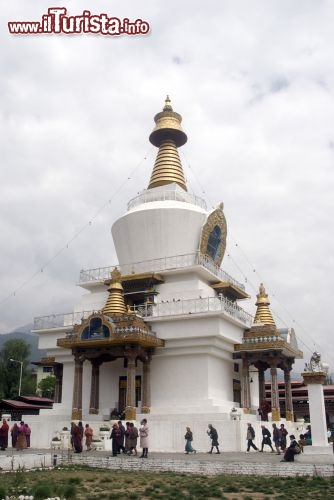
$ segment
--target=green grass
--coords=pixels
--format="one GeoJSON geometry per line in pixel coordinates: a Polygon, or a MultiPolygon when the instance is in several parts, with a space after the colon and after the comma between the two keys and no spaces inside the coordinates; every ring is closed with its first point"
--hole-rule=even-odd
{"type": "Polygon", "coordinates": [[[24,471],[5,473],[0,474],[0,499],[6,496],[23,494],[28,495],[34,495],[35,500],[43,500],[48,497],[58,496],[70,500],[109,500],[113,499],[122,500],[128,499],[133,500],[188,500],[204,499],[212,500],[217,499],[234,500],[303,500],[308,499],[325,500],[334,498],[334,478],[310,477],[290,477],[286,478],[274,477],[218,475],[211,476],[169,473],[170,472],[157,473],[138,471],[129,472],[74,466],[68,466],[52,470],[24,471]]]}

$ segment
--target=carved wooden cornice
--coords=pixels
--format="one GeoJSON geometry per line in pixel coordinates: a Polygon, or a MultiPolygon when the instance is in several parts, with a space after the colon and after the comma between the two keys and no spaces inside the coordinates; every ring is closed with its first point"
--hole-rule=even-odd
{"type": "Polygon", "coordinates": [[[97,313],[90,316],[86,319],[82,321],[81,325],[74,325],[73,332],[68,334],[65,338],[61,338],[57,340],[57,346],[70,349],[70,348],[83,347],[92,349],[100,347],[105,347],[109,346],[130,344],[139,345],[147,348],[164,347],[164,340],[158,338],[150,332],[149,328],[142,319],[134,314],[128,314],[111,318],[106,316],[101,313],[97,313]],[[103,336],[96,338],[82,338],[82,334],[89,325],[92,319],[100,319],[102,325],[108,329],[109,336],[103,336]]]}

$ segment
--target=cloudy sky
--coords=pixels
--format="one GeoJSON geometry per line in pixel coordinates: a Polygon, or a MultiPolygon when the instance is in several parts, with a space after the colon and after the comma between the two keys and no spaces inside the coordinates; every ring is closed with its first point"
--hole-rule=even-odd
{"type": "Polygon", "coordinates": [[[148,141],[155,113],[161,110],[166,94],[170,94],[174,109],[182,115],[188,142],[180,151],[189,190],[205,198],[211,208],[223,200],[228,224],[228,249],[222,267],[245,284],[253,299],[244,308],[253,310],[258,284],[263,281],[269,294],[277,326],[293,326],[307,361],[314,349],[320,350],[324,359],[334,367],[331,312],[334,295],[333,274],[334,252],[333,220],[334,216],[334,57],[334,3],[329,0],[243,0],[169,0],[78,1],[12,0],[2,3],[0,35],[0,142],[1,160],[0,207],[0,333],[6,333],[38,316],[71,311],[81,292],[76,285],[81,269],[117,264],[110,232],[111,225],[126,209],[126,203],[148,184],[156,152],[148,141]],[[150,24],[149,35],[111,37],[93,34],[16,36],[9,33],[7,21],[41,21],[48,7],[66,7],[70,16],[80,15],[85,10],[118,18],[141,19],[150,24]]]}

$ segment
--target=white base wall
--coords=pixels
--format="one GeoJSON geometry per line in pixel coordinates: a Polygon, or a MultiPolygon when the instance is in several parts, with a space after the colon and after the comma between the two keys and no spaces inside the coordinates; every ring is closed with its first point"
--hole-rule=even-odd
{"type": "MultiPolygon", "coordinates": [[[[179,452],[184,450],[185,442],[184,438],[186,425],[190,427],[194,434],[193,448],[200,452],[210,451],[211,443],[207,434],[208,424],[212,424],[218,431],[220,447],[220,451],[246,451],[246,440],[247,422],[252,422],[256,435],[254,442],[259,449],[262,441],[261,426],[262,422],[257,419],[256,415],[241,415],[241,420],[231,420],[229,413],[209,413],[175,414],[156,415],[152,414],[137,414],[136,426],[139,426],[141,418],[147,418],[149,427],[149,450],[159,452],[179,452]]],[[[25,420],[31,428],[31,448],[50,449],[52,437],[60,434],[64,426],[70,428],[70,416],[60,415],[55,415],[56,409],[53,414],[43,410],[39,416],[27,416],[25,420]]],[[[111,427],[114,421],[103,422],[92,415],[84,415],[83,424],[89,423],[93,429],[95,438],[99,436],[99,429],[102,424],[111,427]]],[[[300,424],[282,421],[289,432],[297,435],[302,431],[300,424]]],[[[332,449],[331,445],[318,451],[318,447],[305,447],[306,452],[312,449],[314,453],[325,453],[332,449]]],[[[272,431],[271,422],[265,422],[266,426],[272,431]]],[[[105,449],[110,449],[110,443],[106,443],[105,449]]]]}

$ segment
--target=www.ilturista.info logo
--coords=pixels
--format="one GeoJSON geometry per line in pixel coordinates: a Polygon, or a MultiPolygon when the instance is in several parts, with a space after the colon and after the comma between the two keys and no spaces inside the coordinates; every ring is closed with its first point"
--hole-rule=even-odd
{"type": "Polygon", "coordinates": [[[127,18],[121,19],[114,17],[109,17],[104,13],[97,15],[92,15],[90,11],[84,10],[82,15],[74,16],[66,16],[67,10],[65,7],[52,7],[48,9],[48,14],[42,15],[42,22],[8,22],[8,27],[11,34],[21,35],[40,34],[98,34],[110,36],[129,35],[145,35],[149,33],[150,29],[149,23],[139,18],[132,22],[127,18]]]}

